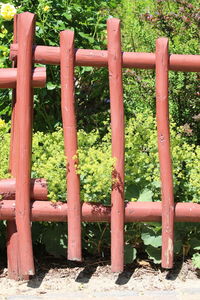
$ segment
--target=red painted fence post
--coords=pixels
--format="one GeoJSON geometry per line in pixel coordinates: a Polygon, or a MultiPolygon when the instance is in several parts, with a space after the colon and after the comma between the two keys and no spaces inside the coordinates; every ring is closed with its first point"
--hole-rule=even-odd
{"type": "Polygon", "coordinates": [[[120,20],[113,18],[107,20],[108,44],[108,63],[109,75],[110,95],[111,117],[112,145],[112,155],[116,160],[113,173],[113,181],[111,197],[111,268],[113,272],[122,272],[124,267],[124,195],[124,116],[123,97],[122,74],[122,57],[121,48],[120,25],[120,20]]]}
{"type": "Polygon", "coordinates": [[[77,130],[75,110],[74,87],[74,58],[75,54],[74,49],[74,32],[67,30],[60,33],[60,58],[61,80],[61,102],[64,137],[65,152],[67,159],[67,193],[68,215],[68,260],[82,261],[81,244],[81,214],[80,191],[80,180],[79,176],[76,172],[76,165],[78,164],[77,151],[77,130]]]}
{"type": "Polygon", "coordinates": [[[174,236],[174,207],[173,184],[172,166],[170,150],[170,140],[169,119],[168,96],[168,76],[169,64],[168,43],[168,39],[164,38],[159,38],[156,42],[156,115],[157,121],[158,143],[158,147],[160,166],[161,187],[162,199],[162,267],[169,269],[173,267],[174,236]]]}
{"type": "Polygon", "coordinates": [[[16,223],[18,235],[20,258],[20,274],[22,277],[26,277],[35,273],[33,256],[31,232],[30,211],[30,188],[31,156],[32,134],[32,124],[33,102],[32,79],[32,60],[33,56],[32,49],[35,21],[35,15],[27,12],[18,15],[17,26],[17,37],[19,50],[17,60],[17,74],[16,97],[17,110],[15,114],[17,125],[17,149],[15,158],[17,162],[16,169],[16,223]]]}
{"type": "MultiPolygon", "coordinates": [[[[11,221],[7,221],[7,257],[8,273],[8,277],[11,279],[18,280],[20,276],[20,257],[18,245],[18,236],[17,231],[16,224],[15,220],[11,221]]],[[[12,96],[12,109],[11,128],[11,132],[10,153],[9,168],[11,173],[14,178],[16,174],[16,165],[15,152],[17,148],[17,140],[15,135],[17,131],[16,128],[17,124],[16,123],[16,89],[13,89],[12,96]]],[[[13,42],[17,44],[17,19],[18,15],[14,15],[14,24],[13,28],[14,32],[13,42]]],[[[12,63],[12,68],[16,67],[16,58],[12,63]]]]}

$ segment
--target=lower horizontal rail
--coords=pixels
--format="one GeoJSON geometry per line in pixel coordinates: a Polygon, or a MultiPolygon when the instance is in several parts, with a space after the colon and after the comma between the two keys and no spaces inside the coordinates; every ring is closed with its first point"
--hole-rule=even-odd
{"type": "MultiPolygon", "coordinates": [[[[129,202],[125,204],[125,222],[161,222],[161,215],[162,213],[161,202],[129,202]]],[[[31,221],[36,221],[67,222],[67,216],[68,208],[67,203],[59,202],[55,204],[51,202],[43,201],[33,201],[31,207],[31,221]]],[[[110,206],[105,206],[101,204],[93,203],[82,203],[82,221],[87,222],[110,222],[111,210],[110,206]]],[[[200,222],[200,205],[195,203],[176,203],[175,206],[175,222],[200,222]]],[[[15,200],[2,200],[0,203],[0,220],[13,220],[15,217],[15,200]]]]}
{"type": "MultiPolygon", "coordinates": [[[[1,69],[0,70],[0,88],[3,89],[10,88],[14,88],[16,87],[17,73],[17,68],[3,68],[1,69]]],[[[36,67],[38,68],[34,68],[32,72],[32,87],[37,88],[41,87],[45,87],[46,81],[46,71],[45,67],[36,67]]]]}

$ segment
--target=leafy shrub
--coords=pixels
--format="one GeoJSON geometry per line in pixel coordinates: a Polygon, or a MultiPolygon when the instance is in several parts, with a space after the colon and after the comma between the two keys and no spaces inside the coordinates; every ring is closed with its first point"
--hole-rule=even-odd
{"type": "Polygon", "coordinates": [[[58,128],[57,132],[49,133],[36,132],[33,137],[32,152],[32,178],[46,178],[48,182],[49,195],[49,199],[54,200],[52,201],[66,199],[66,174],[65,165],[66,165],[64,153],[64,146],[62,130],[58,128]]]}
{"type": "MultiPolygon", "coordinates": [[[[107,1],[103,0],[98,1],[88,0],[61,0],[57,1],[47,0],[12,0],[12,3],[16,9],[17,13],[28,11],[36,14],[36,45],[59,46],[59,34],[61,30],[75,30],[75,47],[87,49],[105,49],[106,43],[106,20],[121,0],[111,0],[107,1]]],[[[107,72],[105,68],[100,69],[87,67],[78,67],[75,69],[76,81],[76,101],[78,104],[77,108],[79,115],[79,127],[100,124],[101,115],[108,109],[104,99],[109,99],[107,72]],[[93,115],[100,115],[94,120],[93,115]]],[[[60,66],[48,66],[47,67],[47,87],[44,89],[36,89],[34,97],[35,113],[34,117],[36,121],[34,124],[35,130],[49,130],[53,131],[55,126],[61,124],[60,101],[60,66]]],[[[11,67],[11,63],[9,60],[9,50],[13,35],[13,23],[0,14],[0,37],[1,41],[0,50],[0,68],[11,67]]],[[[10,103],[11,97],[8,90],[2,90],[0,93],[1,100],[0,105],[0,115],[9,121],[11,110],[10,103]]],[[[3,0],[4,3],[10,2],[3,0]]]]}
{"type": "MultiPolygon", "coordinates": [[[[166,36],[169,40],[169,52],[175,54],[199,54],[199,10],[198,1],[194,0],[190,1],[180,0],[168,1],[162,1],[158,0],[154,1],[149,0],[143,1],[122,0],[122,4],[116,8],[119,16],[122,21],[122,39],[123,51],[146,52],[155,52],[155,42],[158,37],[166,36]]],[[[199,112],[200,103],[199,92],[199,74],[190,72],[173,72],[169,71],[169,89],[170,111],[173,118],[178,126],[186,124],[190,131],[188,138],[192,139],[197,145],[200,141],[199,128],[200,123],[195,121],[195,117],[199,112]]],[[[141,112],[146,108],[151,108],[152,112],[155,112],[155,72],[150,70],[130,69],[124,70],[124,91],[125,107],[127,115],[131,117],[133,111],[137,112],[141,112]]]]}
{"type": "Polygon", "coordinates": [[[0,178],[6,178],[10,177],[8,164],[9,156],[9,152],[10,136],[9,131],[10,127],[8,123],[7,125],[0,117],[0,149],[1,147],[0,156],[0,178]]]}
{"type": "MultiPolygon", "coordinates": [[[[147,109],[143,113],[138,113],[126,122],[126,145],[125,164],[126,168],[125,185],[126,188],[125,199],[131,201],[160,201],[159,165],[158,161],[155,119],[147,109]]],[[[98,130],[93,130],[89,134],[80,129],[78,133],[79,147],[79,157],[80,163],[77,171],[80,175],[81,181],[81,200],[100,202],[106,204],[110,203],[110,195],[112,182],[111,175],[115,159],[111,158],[111,133],[109,127],[106,135],[102,137],[98,130]]],[[[32,177],[43,177],[48,180],[49,196],[50,200],[60,200],[66,201],[66,169],[65,171],[66,160],[64,154],[63,133],[60,127],[55,132],[51,133],[36,132],[33,136],[32,177]]],[[[174,181],[175,201],[189,201],[198,202],[200,198],[199,196],[200,186],[200,175],[198,165],[200,147],[188,144],[182,127],[177,128],[173,122],[171,124],[171,139],[174,173],[174,181]]],[[[126,225],[126,245],[125,253],[127,256],[126,261],[129,262],[136,254],[136,248],[144,248],[149,257],[157,263],[159,262],[161,244],[160,240],[161,224],[130,224],[126,225]]],[[[84,247],[90,253],[102,252],[103,247],[108,247],[109,231],[109,225],[94,224],[90,225],[83,225],[83,231],[84,247]]],[[[0,129],[1,164],[0,173],[2,178],[8,176],[8,167],[9,126],[1,120],[0,129]]],[[[198,225],[187,226],[188,230],[177,223],[175,251],[178,254],[182,248],[182,244],[186,242],[190,243],[193,232],[198,232],[198,225]]],[[[44,237],[49,235],[49,230],[54,230],[62,235],[64,240],[66,240],[66,226],[59,224],[53,224],[43,228],[41,235],[38,239],[46,244],[47,238],[44,237]]],[[[56,253],[52,242],[47,247],[48,251],[56,253]]],[[[63,253],[64,249],[61,242],[58,253],[63,253]]],[[[37,229],[39,225],[34,225],[37,229]]]]}
{"type": "MultiPolygon", "coordinates": [[[[125,184],[126,192],[125,199],[131,201],[156,201],[160,200],[159,166],[157,148],[156,126],[154,118],[149,111],[136,114],[135,117],[128,120],[126,125],[125,136],[126,143],[125,148],[125,184]]],[[[115,159],[111,158],[111,133],[109,129],[106,135],[102,138],[98,130],[94,130],[88,133],[82,130],[78,131],[79,149],[78,153],[80,161],[77,172],[80,174],[81,184],[81,197],[82,201],[93,201],[107,203],[109,202],[112,182],[111,177],[112,170],[115,159]]],[[[36,132],[33,137],[32,172],[32,178],[43,177],[48,180],[49,190],[49,198],[52,200],[62,200],[66,199],[66,160],[64,154],[63,130],[59,128],[54,133],[48,133],[36,132]]],[[[191,201],[195,202],[199,202],[200,180],[200,175],[198,165],[200,147],[188,144],[182,127],[176,128],[175,124],[171,122],[171,140],[173,165],[175,200],[185,202],[191,201]]],[[[1,127],[2,161],[0,170],[2,178],[8,175],[8,147],[9,139],[8,126],[2,121],[3,126],[1,127]]]]}
{"type": "MultiPolygon", "coordinates": [[[[199,16],[197,0],[187,1],[180,0],[172,1],[159,1],[143,0],[133,1],[129,0],[97,1],[76,0],[70,1],[63,0],[58,3],[50,0],[24,1],[13,0],[12,2],[18,13],[25,11],[37,13],[36,30],[36,43],[42,45],[59,46],[59,31],[66,29],[75,30],[75,48],[106,49],[106,19],[111,15],[122,19],[122,45],[124,51],[155,52],[155,41],[158,36],[165,36],[169,38],[170,53],[185,54],[199,54],[199,16]]],[[[76,92],[77,110],[79,115],[78,122],[80,127],[89,130],[97,125],[102,125],[102,119],[109,109],[105,99],[109,99],[107,69],[100,69],[88,67],[76,67],[76,92]]],[[[170,72],[169,76],[170,82],[170,110],[178,126],[188,124],[192,131],[192,137],[195,142],[199,142],[199,123],[194,118],[199,112],[199,74],[190,72],[170,72]]],[[[47,66],[48,83],[46,89],[36,89],[34,99],[36,121],[34,125],[36,130],[53,130],[57,124],[61,124],[60,105],[60,75],[58,66],[47,66]]],[[[127,116],[132,116],[132,112],[142,112],[146,107],[155,112],[155,72],[150,70],[125,69],[124,74],[124,97],[127,116]]],[[[8,61],[9,52],[9,46],[12,41],[12,22],[0,16],[0,36],[1,40],[0,51],[0,67],[8,67],[12,64],[8,61]]],[[[0,91],[1,98],[0,107],[0,113],[7,121],[10,116],[10,94],[8,90],[0,91]]]]}
{"type": "MultiPolygon", "coordinates": [[[[80,162],[77,172],[80,174],[81,184],[81,201],[89,201],[104,202],[111,188],[111,175],[113,163],[113,159],[111,157],[111,148],[107,141],[102,140],[101,144],[96,143],[100,138],[99,131],[94,131],[87,133],[82,130],[78,132],[79,147],[81,148],[78,151],[80,162]]],[[[54,200],[66,200],[66,159],[64,155],[64,150],[63,133],[62,129],[59,129],[56,132],[50,133],[35,132],[33,140],[33,154],[32,177],[45,177],[48,181],[49,195],[49,199],[54,200]]]]}

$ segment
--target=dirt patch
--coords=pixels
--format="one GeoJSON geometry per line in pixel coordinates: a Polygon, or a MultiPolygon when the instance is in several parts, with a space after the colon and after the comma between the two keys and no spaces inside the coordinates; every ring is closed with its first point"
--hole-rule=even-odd
{"type": "Polygon", "coordinates": [[[108,261],[88,261],[81,263],[68,262],[61,260],[46,259],[45,261],[36,261],[36,269],[37,275],[25,282],[17,282],[7,278],[7,269],[5,268],[1,269],[0,282],[0,299],[6,299],[7,296],[12,295],[40,295],[48,293],[61,292],[76,293],[81,291],[89,295],[110,291],[133,291],[141,293],[148,290],[150,291],[163,290],[175,290],[199,285],[200,281],[200,274],[193,266],[190,259],[184,262],[177,262],[174,270],[166,271],[157,266],[152,264],[147,260],[141,260],[131,265],[126,266],[125,271],[120,274],[112,273],[110,269],[110,265],[108,261]]]}

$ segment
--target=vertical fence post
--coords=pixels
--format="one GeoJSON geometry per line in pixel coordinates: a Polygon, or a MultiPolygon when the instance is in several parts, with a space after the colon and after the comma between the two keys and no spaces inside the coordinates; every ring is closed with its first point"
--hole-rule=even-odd
{"type": "Polygon", "coordinates": [[[124,116],[123,97],[122,74],[122,57],[121,48],[120,25],[120,20],[113,18],[107,20],[108,44],[108,62],[109,76],[110,94],[111,116],[112,144],[112,155],[116,160],[116,161],[113,173],[113,181],[111,197],[111,268],[113,272],[122,272],[124,267],[124,195],[124,116]]]}
{"type": "Polygon", "coordinates": [[[168,43],[168,39],[164,38],[159,38],[156,42],[156,111],[157,125],[158,143],[158,147],[160,166],[161,187],[162,199],[162,268],[172,268],[173,266],[174,233],[174,208],[173,185],[172,166],[170,150],[170,140],[169,119],[168,96],[168,74],[169,66],[168,43]]]}
{"type": "MultiPolygon", "coordinates": [[[[12,107],[11,126],[11,136],[10,149],[9,168],[10,171],[13,176],[15,176],[16,167],[15,166],[16,161],[14,157],[16,148],[16,141],[15,136],[16,128],[17,124],[15,116],[16,114],[16,91],[15,87],[12,91],[12,107]]],[[[13,33],[13,43],[17,43],[17,19],[18,15],[17,14],[14,16],[13,33]]],[[[17,66],[16,58],[12,63],[12,67],[14,68],[18,67],[17,66]]]]}
{"type": "MultiPolygon", "coordinates": [[[[11,221],[7,221],[7,257],[8,273],[8,277],[11,279],[18,280],[19,278],[20,270],[19,272],[20,265],[20,261],[18,243],[18,237],[15,220],[11,221]]],[[[17,140],[15,135],[17,131],[16,128],[17,124],[16,119],[17,112],[16,114],[16,89],[13,89],[12,94],[12,107],[11,130],[11,134],[10,151],[9,168],[12,176],[15,177],[16,175],[16,163],[15,155],[17,147],[17,140]]],[[[19,15],[15,15],[14,18],[14,22],[13,31],[14,29],[13,38],[13,42],[17,44],[17,16],[19,15]]],[[[16,67],[17,66],[16,61],[13,61],[12,66],[12,67],[16,67]]]]}
{"type": "Polygon", "coordinates": [[[80,181],[79,176],[76,172],[76,165],[78,164],[77,151],[77,130],[75,110],[74,87],[74,62],[75,58],[74,45],[74,32],[67,30],[60,33],[60,57],[61,79],[61,102],[64,137],[65,152],[67,159],[67,192],[68,214],[68,259],[71,260],[82,261],[81,246],[81,214],[80,191],[80,181]]]}
{"type": "Polygon", "coordinates": [[[20,272],[22,277],[32,275],[34,275],[34,265],[31,233],[30,210],[30,189],[31,155],[32,133],[32,122],[33,102],[32,79],[32,47],[35,22],[35,15],[27,12],[18,15],[17,30],[18,49],[17,66],[16,102],[17,104],[17,150],[15,159],[17,160],[16,173],[16,223],[18,235],[20,258],[20,272]]]}

